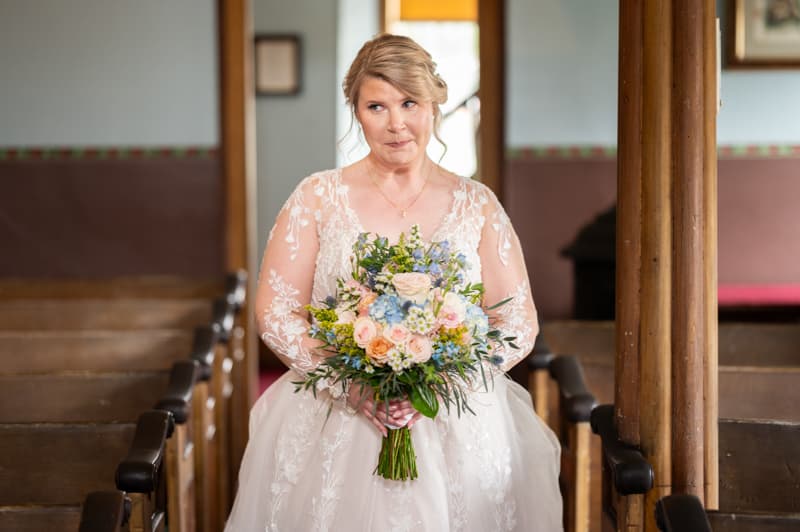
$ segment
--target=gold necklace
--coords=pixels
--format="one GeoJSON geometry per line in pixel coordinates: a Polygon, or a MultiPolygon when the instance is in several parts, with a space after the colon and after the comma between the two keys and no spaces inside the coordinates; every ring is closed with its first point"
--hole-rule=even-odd
{"type": "Polygon", "coordinates": [[[426,187],[429,180],[432,167],[430,167],[423,183],[423,185],[413,198],[409,204],[404,207],[399,206],[386,195],[374,176],[371,165],[367,164],[367,172],[372,182],[386,201],[400,213],[401,217],[405,219],[407,215],[407,211],[413,206],[422,194],[426,187]]]}

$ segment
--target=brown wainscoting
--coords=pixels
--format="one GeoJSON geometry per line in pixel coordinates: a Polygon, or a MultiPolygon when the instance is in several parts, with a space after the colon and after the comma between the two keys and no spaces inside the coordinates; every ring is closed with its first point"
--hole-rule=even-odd
{"type": "Polygon", "coordinates": [[[157,151],[145,157],[95,157],[5,158],[0,164],[0,277],[86,278],[149,275],[168,275],[212,278],[224,273],[223,228],[223,203],[219,159],[215,151],[205,151],[196,156],[175,157],[170,153],[157,151]]]}
{"type": "Polygon", "coordinates": [[[602,156],[594,158],[524,158],[506,159],[505,204],[522,244],[536,304],[542,319],[558,319],[572,317],[573,280],[572,262],[561,255],[561,251],[573,241],[581,227],[615,203],[616,195],[616,159],[602,156]]]}
{"type": "MultiPolygon", "coordinates": [[[[593,152],[587,151],[583,156],[520,156],[516,153],[506,159],[505,204],[522,242],[537,305],[544,319],[560,319],[572,316],[573,281],[572,262],[559,253],[571,243],[580,229],[613,204],[616,198],[616,159],[612,156],[593,156],[593,152]]],[[[800,162],[800,158],[789,156],[765,157],[727,156],[722,149],[719,164],[719,283],[724,284],[779,284],[800,282],[800,162]]]]}

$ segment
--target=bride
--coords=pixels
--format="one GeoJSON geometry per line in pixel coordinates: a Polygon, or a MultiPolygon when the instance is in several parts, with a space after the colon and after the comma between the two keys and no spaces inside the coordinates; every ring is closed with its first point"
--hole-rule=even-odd
{"type": "Polygon", "coordinates": [[[392,402],[388,411],[355,392],[336,398],[337,390],[295,393],[293,384],[325,357],[319,342],[308,336],[309,318],[304,306],[310,302],[317,305],[336,292],[336,278],[349,277],[351,249],[361,232],[379,234],[394,242],[415,223],[427,241],[448,240],[471,264],[465,282],[483,282],[486,307],[511,296],[512,301],[493,312],[497,328],[517,338],[515,348],[504,348],[502,369],[506,371],[529,353],[539,328],[520,244],[507,216],[494,194],[481,183],[449,173],[428,158],[425,151],[441,120],[439,105],[447,100],[447,88],[429,54],[410,38],[383,34],[363,45],[343,82],[344,93],[371,151],[365,158],[347,167],[316,173],[304,179],[287,200],[272,229],[262,264],[255,306],[262,340],[291,369],[261,396],[250,413],[250,438],[241,467],[237,495],[226,531],[430,531],[534,531],[549,532],[562,530],[562,504],[558,485],[559,445],[554,435],[534,413],[527,391],[509,379],[499,375],[490,390],[474,392],[469,402],[476,415],[441,412],[435,419],[421,418],[407,400],[392,402]],[[420,477],[411,481],[392,481],[373,475],[386,424],[401,425],[409,419],[420,477]]]}

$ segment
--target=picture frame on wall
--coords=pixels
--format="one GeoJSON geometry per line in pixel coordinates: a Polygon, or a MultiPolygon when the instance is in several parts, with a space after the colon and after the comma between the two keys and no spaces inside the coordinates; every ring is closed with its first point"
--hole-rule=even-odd
{"type": "Polygon", "coordinates": [[[260,34],[254,38],[255,86],[256,94],[260,96],[295,95],[301,91],[301,41],[299,36],[294,34],[260,34]]]}
{"type": "Polygon", "coordinates": [[[800,68],[800,0],[729,0],[727,27],[727,68],[800,68]]]}

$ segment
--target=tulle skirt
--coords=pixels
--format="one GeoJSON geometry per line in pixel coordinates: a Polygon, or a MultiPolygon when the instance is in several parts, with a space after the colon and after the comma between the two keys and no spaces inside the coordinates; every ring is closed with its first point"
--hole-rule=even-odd
{"type": "Polygon", "coordinates": [[[328,417],[329,404],[307,392],[294,393],[292,382],[300,377],[291,370],[270,386],[254,405],[250,419],[250,439],[240,469],[238,491],[225,531],[297,532],[301,531],[364,532],[437,532],[454,531],[475,532],[502,531],[551,532],[562,530],[562,503],[558,482],[560,446],[555,436],[534,412],[528,392],[508,378],[496,378],[492,391],[473,393],[469,405],[478,415],[441,412],[434,420],[423,418],[411,429],[419,475],[414,481],[391,481],[373,475],[381,445],[381,435],[362,415],[351,415],[335,404],[328,417]]]}

